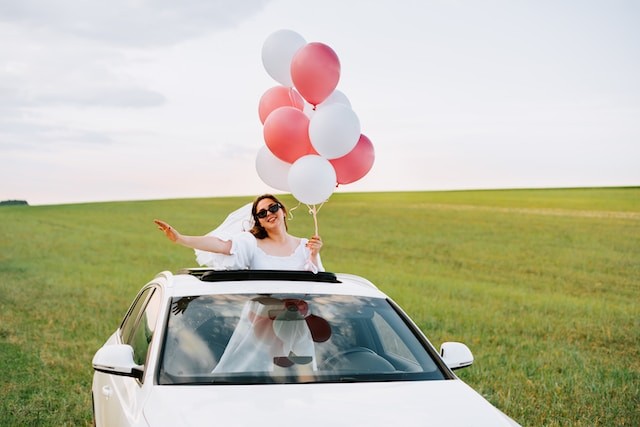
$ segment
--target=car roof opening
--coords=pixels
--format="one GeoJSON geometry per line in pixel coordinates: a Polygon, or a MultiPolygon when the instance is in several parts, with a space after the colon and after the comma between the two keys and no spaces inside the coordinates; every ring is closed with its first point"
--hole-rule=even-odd
{"type": "Polygon", "coordinates": [[[336,283],[341,283],[333,272],[321,272],[315,273],[307,271],[285,270],[215,270],[204,268],[188,268],[178,271],[178,274],[189,274],[196,277],[205,282],[247,281],[266,281],[275,280],[315,282],[336,283]]]}

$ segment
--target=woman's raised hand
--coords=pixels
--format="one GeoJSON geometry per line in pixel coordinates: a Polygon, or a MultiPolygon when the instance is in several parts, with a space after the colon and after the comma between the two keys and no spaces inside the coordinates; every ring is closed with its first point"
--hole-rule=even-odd
{"type": "Polygon", "coordinates": [[[323,244],[321,239],[320,236],[314,235],[316,236],[311,237],[307,243],[306,246],[310,251],[312,256],[314,256],[318,255],[321,249],[323,244]]]}
{"type": "Polygon", "coordinates": [[[172,227],[167,223],[163,221],[156,219],[155,218],[154,223],[159,227],[157,228],[164,232],[168,239],[169,238],[172,242],[176,242],[178,239],[179,233],[172,227]]]}

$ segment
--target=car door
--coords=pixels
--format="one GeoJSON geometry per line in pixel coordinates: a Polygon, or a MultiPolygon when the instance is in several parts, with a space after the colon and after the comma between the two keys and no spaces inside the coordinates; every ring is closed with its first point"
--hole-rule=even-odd
{"type": "MultiPolygon", "coordinates": [[[[134,424],[141,414],[144,397],[146,393],[145,382],[153,383],[152,376],[145,373],[142,380],[129,377],[105,374],[97,394],[93,399],[100,400],[96,405],[96,425],[120,425],[124,426],[134,424]]],[[[161,294],[157,286],[150,286],[141,291],[131,308],[125,317],[117,334],[116,342],[131,345],[134,351],[134,361],[139,365],[146,365],[149,350],[153,337],[156,328],[161,301],[161,294]]]]}

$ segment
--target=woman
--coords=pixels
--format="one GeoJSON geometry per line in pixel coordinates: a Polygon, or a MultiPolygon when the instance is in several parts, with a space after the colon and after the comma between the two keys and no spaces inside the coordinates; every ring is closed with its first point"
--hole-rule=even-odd
{"type": "MultiPolygon", "coordinates": [[[[196,250],[200,264],[220,269],[256,269],[307,270],[315,272],[324,270],[319,253],[323,243],[318,235],[309,239],[299,238],[289,234],[286,219],[287,212],[285,206],[274,195],[266,194],[256,198],[251,207],[246,219],[253,222],[253,227],[248,231],[240,231],[229,236],[215,231],[205,236],[191,236],[183,235],[164,221],[153,220],[171,241],[196,250]],[[202,251],[211,256],[203,256],[202,251]],[[210,254],[220,254],[216,256],[210,254]]],[[[237,216],[245,209],[242,208],[229,216],[237,216]]]]}

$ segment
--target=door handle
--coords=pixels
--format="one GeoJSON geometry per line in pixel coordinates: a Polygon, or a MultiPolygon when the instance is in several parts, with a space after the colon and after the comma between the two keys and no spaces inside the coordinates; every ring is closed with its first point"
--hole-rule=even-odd
{"type": "Polygon", "coordinates": [[[102,394],[108,399],[110,398],[113,393],[111,387],[105,385],[102,389],[102,394]]]}

